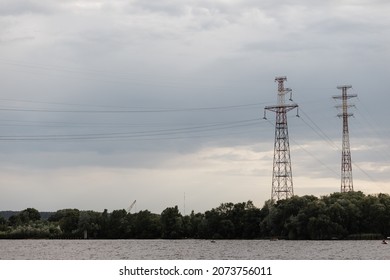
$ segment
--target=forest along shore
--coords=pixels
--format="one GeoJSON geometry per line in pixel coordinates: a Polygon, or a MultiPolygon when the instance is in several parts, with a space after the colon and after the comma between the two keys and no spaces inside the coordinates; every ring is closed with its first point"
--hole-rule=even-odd
{"type": "Polygon", "coordinates": [[[159,215],[146,210],[135,213],[129,213],[125,210],[115,210],[110,213],[106,210],[102,212],[90,211],[84,211],[76,209],[63,209],[43,215],[37,210],[31,207],[19,212],[14,212],[9,217],[0,215],[0,239],[65,239],[69,238],[74,239],[178,239],[186,238],[199,239],[260,239],[323,240],[348,239],[383,239],[390,235],[390,198],[389,194],[366,195],[361,192],[348,192],[346,193],[335,193],[318,198],[314,196],[295,196],[289,199],[276,202],[266,201],[262,208],[257,208],[251,201],[239,203],[223,203],[219,206],[203,213],[196,213],[192,211],[190,215],[182,215],[177,206],[167,208],[159,215]]]}

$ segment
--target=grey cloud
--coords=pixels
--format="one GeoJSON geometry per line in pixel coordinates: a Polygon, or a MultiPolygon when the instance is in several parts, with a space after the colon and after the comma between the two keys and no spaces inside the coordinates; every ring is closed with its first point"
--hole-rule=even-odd
{"type": "Polygon", "coordinates": [[[345,35],[347,40],[351,36],[380,31],[383,28],[389,28],[385,23],[377,22],[370,22],[362,21],[358,18],[347,18],[333,17],[328,19],[316,22],[309,26],[307,31],[316,34],[314,33],[325,35],[330,38],[345,35]]]}
{"type": "Polygon", "coordinates": [[[20,36],[22,37],[5,38],[0,38],[0,43],[19,43],[28,41],[32,41],[36,39],[36,37],[32,36],[20,36]]]}
{"type": "Polygon", "coordinates": [[[240,51],[244,52],[253,51],[261,51],[269,53],[277,52],[278,53],[291,53],[297,52],[318,51],[325,50],[329,48],[320,42],[316,41],[310,41],[310,42],[300,39],[300,36],[296,36],[295,38],[291,38],[291,40],[283,40],[279,39],[273,40],[266,40],[258,42],[254,42],[248,43],[243,46],[240,51]]]}
{"type": "Polygon", "coordinates": [[[16,16],[28,14],[49,14],[53,13],[56,9],[56,5],[52,1],[42,0],[4,0],[0,2],[0,16],[16,16]]]}
{"type": "Polygon", "coordinates": [[[180,16],[186,13],[187,11],[186,7],[186,3],[183,1],[178,0],[160,1],[149,1],[135,0],[137,1],[132,1],[132,3],[128,5],[128,9],[139,11],[139,10],[148,12],[165,14],[171,16],[180,16]]]}
{"type": "MultiPolygon", "coordinates": [[[[106,1],[94,2],[72,1],[6,1],[10,6],[2,6],[2,15],[14,14],[20,17],[2,16],[4,39],[17,39],[11,44],[1,43],[0,71],[2,75],[0,108],[70,110],[150,109],[163,108],[183,109],[183,112],[131,114],[96,114],[13,111],[0,110],[0,123],[3,137],[9,135],[68,135],[110,133],[136,133],[154,131],[148,139],[125,139],[82,141],[40,141],[1,142],[3,171],[16,166],[23,170],[40,169],[48,172],[76,166],[83,170],[95,167],[132,170],[136,173],[140,169],[161,171],[150,186],[158,184],[167,169],[173,174],[178,165],[169,165],[170,159],[194,155],[208,147],[233,147],[263,143],[255,152],[272,151],[274,138],[274,127],[262,118],[264,105],[274,105],[278,96],[274,77],[280,75],[288,76],[287,86],[293,89],[294,99],[301,107],[331,139],[341,140],[341,123],[335,116],[331,96],[340,93],[336,88],[339,82],[351,83],[362,96],[363,104],[371,102],[372,118],[387,120],[387,87],[384,81],[388,72],[388,41],[389,26],[379,11],[383,6],[367,7],[367,13],[373,13],[372,22],[341,13],[339,8],[349,1],[255,1],[106,1]],[[259,119],[250,126],[177,133],[180,129],[207,124],[233,122],[247,119],[259,119]],[[198,107],[213,107],[246,104],[258,105],[234,109],[228,108],[217,110],[189,110],[198,107]],[[32,102],[5,102],[6,98],[28,100],[32,102]],[[159,134],[158,129],[167,132],[159,134]]],[[[293,170],[307,180],[331,177],[330,172],[304,151],[297,150],[294,141],[326,163],[338,170],[339,154],[328,151],[323,153],[325,142],[319,145],[312,141],[323,141],[320,137],[298,118],[294,118],[294,113],[289,114],[289,123],[292,152],[293,170]]],[[[175,181],[175,176],[163,178],[166,185],[174,184],[169,190],[182,193],[180,188],[190,184],[202,195],[207,187],[223,177],[205,177],[199,184],[186,178],[192,172],[187,170],[181,181],[175,181]]],[[[247,174],[272,172],[272,158],[258,158],[262,162],[269,162],[269,166],[257,166],[255,159],[247,174]]],[[[231,152],[214,158],[227,166],[243,158],[231,152]]],[[[376,160],[370,153],[362,151],[356,158],[366,158],[365,164],[376,160]]],[[[362,138],[363,132],[356,130],[357,138],[362,138]]],[[[147,170],[136,179],[149,176],[147,170]]],[[[269,113],[269,121],[274,122],[274,115],[269,113]]],[[[20,186],[30,184],[19,180],[20,186]]],[[[19,177],[16,173],[10,184],[19,177]]],[[[220,173],[229,173],[230,167],[220,173]]],[[[203,155],[205,161],[213,159],[203,155]]]]}

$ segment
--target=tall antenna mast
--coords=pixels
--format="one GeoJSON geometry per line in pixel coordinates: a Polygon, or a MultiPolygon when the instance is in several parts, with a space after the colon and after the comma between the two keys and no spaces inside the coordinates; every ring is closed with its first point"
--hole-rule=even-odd
{"type": "Polygon", "coordinates": [[[292,197],[294,195],[290,152],[288,131],[287,118],[287,112],[299,107],[296,103],[286,104],[285,99],[286,94],[290,93],[290,101],[292,101],[292,90],[284,87],[284,82],[287,81],[287,77],[283,76],[281,77],[276,77],[275,80],[278,84],[277,100],[278,104],[274,106],[265,106],[264,117],[266,120],[266,111],[268,110],[276,113],[275,135],[274,150],[273,167],[272,186],[271,199],[275,201],[292,197]]]}
{"type": "Polygon", "coordinates": [[[341,169],[341,192],[346,192],[353,191],[352,165],[350,148],[348,118],[354,115],[348,112],[348,108],[355,106],[348,104],[348,100],[358,96],[355,94],[348,94],[347,90],[353,87],[350,85],[343,85],[336,88],[341,89],[343,94],[332,97],[335,99],[342,99],[342,105],[335,106],[342,109],[342,113],[338,114],[338,117],[342,118],[343,122],[342,152],[341,169]]]}
{"type": "Polygon", "coordinates": [[[183,200],[184,198],[183,203],[183,207],[184,217],[186,214],[186,195],[184,191],[184,195],[183,200]]]}

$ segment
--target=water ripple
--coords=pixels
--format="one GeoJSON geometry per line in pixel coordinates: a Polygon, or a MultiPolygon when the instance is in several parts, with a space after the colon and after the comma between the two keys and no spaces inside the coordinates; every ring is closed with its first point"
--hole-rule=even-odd
{"type": "Polygon", "coordinates": [[[59,259],[74,260],[119,260],[123,259],[146,260],[169,260],[173,259],[190,260],[206,259],[213,260],[244,259],[263,260],[345,260],[349,259],[356,260],[390,260],[390,245],[382,245],[380,241],[290,241],[282,240],[278,241],[258,240],[218,240],[214,242],[207,240],[0,240],[0,259],[31,260],[35,259],[42,260],[59,259]]]}

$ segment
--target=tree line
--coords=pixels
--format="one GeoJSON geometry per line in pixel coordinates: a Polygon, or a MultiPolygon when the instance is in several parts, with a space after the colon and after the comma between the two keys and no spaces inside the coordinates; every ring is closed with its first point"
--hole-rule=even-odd
{"type": "Polygon", "coordinates": [[[167,208],[158,215],[145,210],[134,213],[129,213],[125,210],[115,210],[110,213],[106,210],[102,212],[90,211],[81,211],[77,209],[64,209],[54,212],[47,220],[41,219],[40,212],[33,208],[28,208],[8,218],[0,217],[0,238],[18,239],[27,238],[81,238],[85,237],[99,239],[155,239],[159,238],[168,239],[194,238],[199,239],[264,239],[273,238],[314,240],[335,239],[379,239],[390,236],[390,198],[389,194],[366,195],[361,192],[350,192],[346,193],[335,193],[318,198],[312,195],[298,196],[275,202],[267,200],[262,208],[256,208],[251,201],[239,203],[223,203],[219,206],[203,213],[197,213],[193,211],[188,215],[182,215],[177,206],[167,208]]]}

